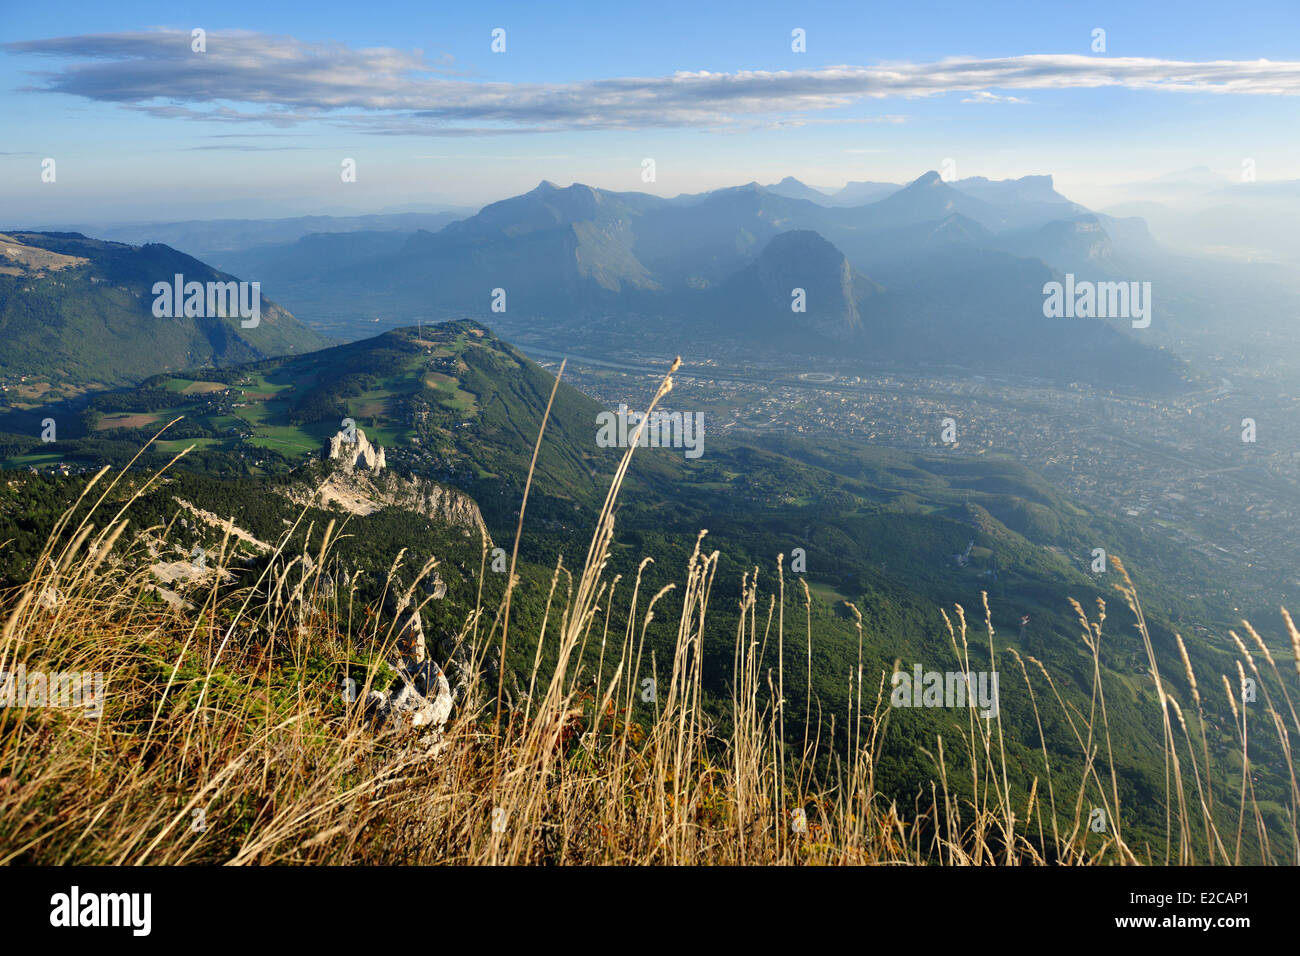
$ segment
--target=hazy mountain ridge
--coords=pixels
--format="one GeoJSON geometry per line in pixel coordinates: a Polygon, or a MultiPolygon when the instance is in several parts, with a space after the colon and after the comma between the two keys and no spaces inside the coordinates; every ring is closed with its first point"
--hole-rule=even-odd
{"type": "MultiPolygon", "coordinates": [[[[846,343],[871,361],[952,362],[1058,377],[1091,378],[1123,387],[1173,387],[1185,377],[1176,359],[1115,335],[1102,321],[1080,320],[1070,329],[1046,323],[1041,311],[1045,274],[1025,264],[1039,259],[1061,272],[1083,265],[1107,274],[1124,266],[1103,221],[1056,192],[1050,175],[998,182],[977,178],[949,183],[933,170],[869,203],[848,207],[790,177],[769,188],[755,183],[675,199],[546,182],[435,232],[413,231],[401,244],[369,234],[302,241],[265,264],[296,302],[330,328],[357,334],[368,324],[474,315],[490,322],[495,309],[554,323],[589,316],[609,335],[638,334],[646,321],[666,332],[692,327],[707,337],[744,329],[747,348],[782,351],[803,331],[813,352],[846,343]],[[808,242],[773,243],[791,232],[814,233],[846,261],[848,272],[832,280],[820,274],[816,255],[800,263],[808,242]],[[1153,363],[1152,376],[1118,374],[1129,348],[1153,363]],[[1059,359],[1070,349],[1099,364],[1069,372],[1059,359]],[[792,289],[805,288],[807,312],[790,313],[792,289]],[[962,295],[942,292],[959,273],[962,295]],[[805,263],[816,275],[799,275],[805,263]],[[865,311],[863,297],[877,300],[865,311]]],[[[1142,238],[1141,224],[1123,222],[1120,230],[1142,238]]]]}
{"type": "Polygon", "coordinates": [[[86,224],[69,227],[62,231],[76,231],[108,240],[136,245],[162,243],[202,259],[219,258],[222,254],[243,252],[253,247],[291,243],[313,234],[370,231],[408,232],[417,229],[435,230],[474,212],[469,208],[424,212],[382,213],[347,216],[317,215],[262,219],[195,219],[173,222],[86,224]]]}
{"type": "Polygon", "coordinates": [[[559,329],[572,321],[598,322],[613,342],[657,328],[663,335],[691,331],[767,355],[796,349],[876,362],[930,362],[1152,390],[1180,387],[1188,373],[1176,356],[1151,348],[1154,341],[1170,341],[1166,331],[1139,339],[1123,323],[1095,319],[1049,320],[1042,315],[1043,286],[1068,271],[1090,279],[1142,279],[1135,265],[1156,247],[1141,222],[1094,215],[1056,192],[1050,175],[994,182],[978,177],[949,183],[933,170],[871,202],[849,207],[789,176],[771,188],[754,183],[675,199],[546,182],[435,231],[364,230],[306,235],[290,243],[224,256],[326,330],[351,337],[407,320],[437,321],[471,315],[489,322],[499,311],[559,329]],[[791,233],[815,235],[830,252],[814,255],[812,239],[776,240],[791,233]],[[804,289],[803,312],[792,310],[794,289],[804,289]],[[1131,374],[1134,360],[1150,364],[1150,375],[1131,374]]]}

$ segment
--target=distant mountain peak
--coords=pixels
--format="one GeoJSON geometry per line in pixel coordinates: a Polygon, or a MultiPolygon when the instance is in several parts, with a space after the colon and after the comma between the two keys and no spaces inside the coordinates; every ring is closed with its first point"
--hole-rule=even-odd
{"type": "Polygon", "coordinates": [[[1018,183],[1028,185],[1046,186],[1050,189],[1054,187],[1053,175],[1049,174],[1035,174],[1001,180],[992,180],[982,176],[968,177],[957,181],[954,185],[971,184],[981,184],[990,185],[998,183],[1018,183]]]}
{"type": "Polygon", "coordinates": [[[820,234],[812,230],[798,229],[779,234],[772,238],[749,266],[731,278],[727,287],[727,297],[736,315],[742,316],[749,334],[795,334],[811,332],[828,340],[846,341],[854,339],[863,329],[857,302],[858,294],[875,286],[852,269],[842,251],[820,234]],[[791,311],[791,289],[799,289],[804,308],[791,311]]]}
{"type": "Polygon", "coordinates": [[[837,267],[845,260],[844,255],[836,246],[814,230],[798,229],[786,231],[774,237],[760,253],[759,260],[775,260],[788,255],[793,251],[797,250],[816,257],[824,264],[829,263],[837,267]]]}
{"type": "MultiPolygon", "coordinates": [[[[1028,218],[1038,218],[1045,212],[1044,205],[1066,206],[1082,210],[1055,190],[1053,176],[1041,174],[1010,179],[994,180],[983,177],[971,177],[958,180],[950,184],[955,190],[1000,207],[1021,207],[1021,222],[1025,221],[1023,214],[1026,210],[1032,210],[1034,214],[1028,218]]],[[[1014,210],[1010,221],[1016,221],[1014,210]]]]}
{"type": "Polygon", "coordinates": [[[943,182],[941,175],[936,171],[930,170],[920,176],[909,185],[914,186],[933,186],[943,182]]]}
{"type": "Polygon", "coordinates": [[[830,194],[826,190],[810,186],[793,176],[787,176],[776,183],[762,187],[766,192],[786,198],[810,201],[819,205],[829,205],[831,200],[830,194]]]}

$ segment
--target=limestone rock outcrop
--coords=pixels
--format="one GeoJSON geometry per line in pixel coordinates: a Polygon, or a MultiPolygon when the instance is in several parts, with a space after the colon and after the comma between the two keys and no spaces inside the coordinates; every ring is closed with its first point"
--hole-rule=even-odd
{"type": "Polygon", "coordinates": [[[410,604],[408,597],[401,602],[398,621],[399,635],[396,645],[396,659],[387,665],[395,678],[386,690],[371,690],[366,701],[366,710],[378,728],[405,731],[420,731],[418,742],[436,753],[440,748],[442,733],[456,699],[442,669],[428,657],[424,632],[418,609],[410,604]]]}
{"type": "Polygon", "coordinates": [[[357,428],[342,429],[330,438],[325,455],[327,460],[339,462],[345,471],[365,470],[373,473],[381,471],[386,467],[385,451],[382,447],[370,443],[363,429],[357,428]]]}
{"type": "Polygon", "coordinates": [[[422,477],[404,477],[389,470],[378,472],[366,470],[361,456],[362,466],[350,470],[346,465],[333,469],[314,490],[305,486],[291,489],[287,496],[297,504],[310,503],[327,508],[336,506],[347,513],[364,516],[391,507],[411,512],[441,523],[462,528],[469,537],[481,536],[492,546],[491,539],[477,504],[470,496],[459,490],[422,477]]]}

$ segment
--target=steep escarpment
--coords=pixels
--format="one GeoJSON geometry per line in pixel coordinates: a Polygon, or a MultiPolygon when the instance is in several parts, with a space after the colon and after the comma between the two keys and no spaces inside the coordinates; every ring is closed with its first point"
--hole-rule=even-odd
{"type": "Polygon", "coordinates": [[[463,492],[426,478],[401,476],[387,469],[385,448],[369,440],[364,430],[352,425],[330,437],[325,449],[322,463],[311,471],[311,480],[293,490],[289,496],[299,504],[313,503],[327,508],[337,507],[350,514],[367,515],[386,508],[405,510],[443,524],[481,532],[485,541],[491,541],[476,501],[463,492]]]}

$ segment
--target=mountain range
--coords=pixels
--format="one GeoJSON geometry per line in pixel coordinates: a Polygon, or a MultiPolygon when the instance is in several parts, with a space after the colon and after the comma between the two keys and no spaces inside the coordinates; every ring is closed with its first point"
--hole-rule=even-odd
{"type": "Polygon", "coordinates": [[[675,353],[695,348],[744,360],[829,363],[839,369],[934,366],[1147,393],[1171,392],[1207,381],[1198,364],[1216,359],[1243,326],[1261,330],[1248,341],[1288,342],[1294,281],[1268,265],[1178,257],[1155,240],[1143,219],[1091,211],[1058,193],[1050,175],[995,181],[977,177],[949,182],[933,170],[906,184],[855,182],[832,194],[788,177],[771,185],[750,184],[671,198],[548,182],[464,216],[456,210],[360,217],[114,226],[112,236],[165,237],[185,248],[151,241],[139,246],[73,233],[7,231],[0,273],[0,316],[10,340],[0,364],[7,404],[38,404],[102,387],[130,386],[153,374],[195,365],[225,365],[320,347],[408,323],[472,317],[540,347],[567,348],[577,339],[607,353],[636,351],[652,341],[675,353]],[[199,278],[259,282],[265,294],[267,322],[255,330],[227,321],[183,318],[164,328],[148,311],[149,287],[181,271],[199,278]],[[1135,330],[1125,318],[1045,318],[1044,288],[1069,273],[1080,281],[1151,281],[1154,299],[1151,328],[1135,330]]]}
{"type": "Polygon", "coordinates": [[[239,274],[262,276],[270,289],[333,334],[351,338],[394,323],[473,316],[494,325],[522,320],[569,337],[582,324],[596,324],[610,346],[629,346],[650,327],[667,336],[689,331],[694,340],[776,355],[798,342],[801,354],[875,363],[926,362],[1147,390],[1177,388],[1189,380],[1182,360],[1156,346],[1157,337],[1133,335],[1124,319],[1046,320],[1042,313],[1043,287],[1066,271],[1087,270],[1088,278],[1140,280],[1130,265],[1153,244],[1140,221],[1095,215],[1056,192],[1048,175],[998,182],[977,178],[948,183],[933,170],[904,186],[866,190],[856,183],[849,195],[875,195],[871,202],[845,206],[790,177],[769,188],[756,183],[673,199],[544,181],[531,191],[495,203],[436,231],[330,233],[225,256],[222,264],[239,274]]]}

